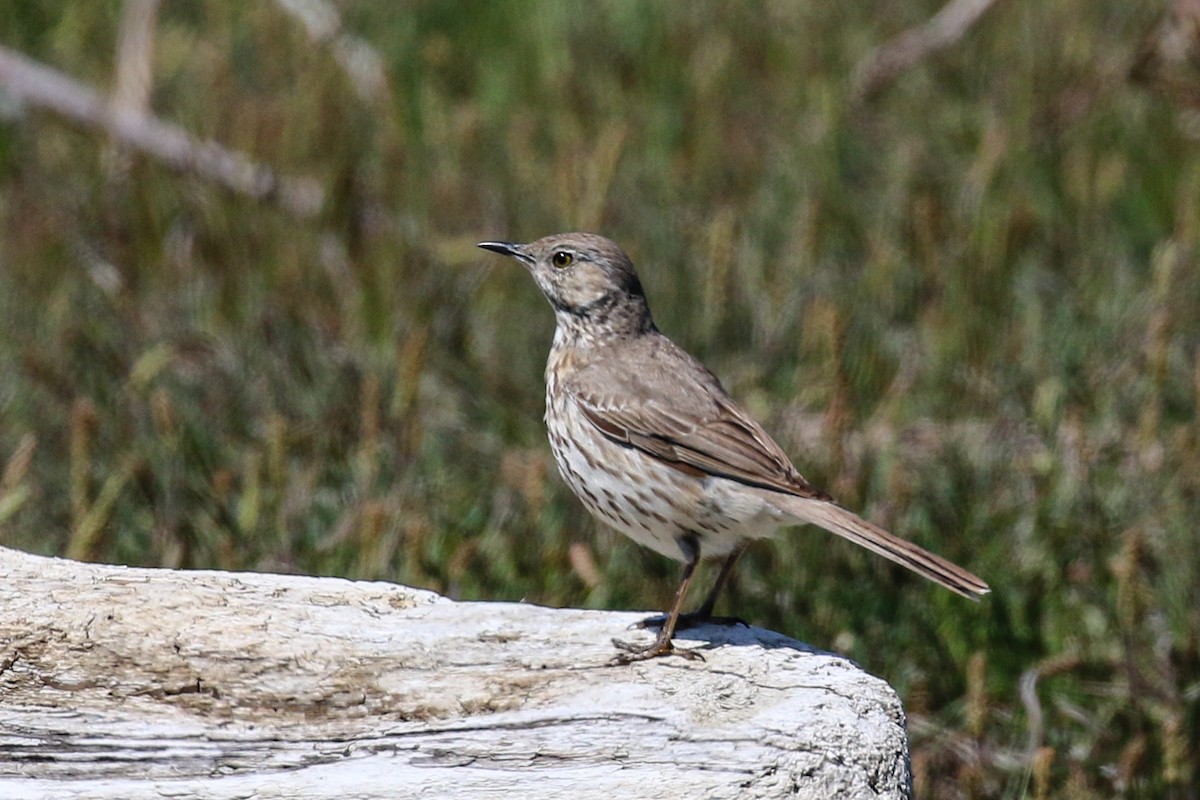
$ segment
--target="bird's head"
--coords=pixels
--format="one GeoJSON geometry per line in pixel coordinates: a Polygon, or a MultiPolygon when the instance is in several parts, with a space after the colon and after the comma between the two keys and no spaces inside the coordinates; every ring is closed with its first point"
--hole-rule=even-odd
{"type": "Polygon", "coordinates": [[[513,257],[525,265],[554,309],[560,326],[586,325],[593,328],[602,326],[648,330],[653,324],[640,280],[631,260],[615,243],[601,236],[585,233],[567,233],[548,236],[527,244],[489,241],[479,243],[478,247],[513,257]]]}

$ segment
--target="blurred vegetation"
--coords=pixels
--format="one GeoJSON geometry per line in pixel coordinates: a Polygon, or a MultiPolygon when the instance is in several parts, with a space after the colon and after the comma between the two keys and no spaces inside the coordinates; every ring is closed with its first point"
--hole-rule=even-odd
{"type": "MultiPolygon", "coordinates": [[[[806,530],[751,549],[725,605],[753,622],[844,653],[897,686],[909,711],[917,792],[928,797],[1194,797],[1200,794],[1200,573],[1196,527],[1200,512],[1200,115],[1197,43],[1177,64],[1153,55],[1173,23],[1168,5],[1104,0],[999,3],[961,42],[910,69],[873,101],[855,100],[850,76],[871,49],[936,12],[938,3],[411,2],[338,2],[344,28],[380,54],[386,85],[358,92],[340,61],[276,3],[167,2],[155,28],[152,110],[166,120],[326,188],[322,216],[305,221],[116,150],[103,136],[4,101],[0,121],[0,544],[128,564],[293,571],[399,581],[463,598],[654,610],[668,605],[678,567],[595,525],[556,477],[542,426],[542,374],[553,317],[526,274],[472,247],[481,238],[527,240],[565,229],[597,230],[619,241],[640,266],[660,327],[710,365],[792,453],[802,472],[850,506],[985,576],[995,592],[973,605],[822,533],[806,530]]],[[[111,85],[120,3],[21,2],[0,14],[0,42],[103,90],[111,85]]]]}

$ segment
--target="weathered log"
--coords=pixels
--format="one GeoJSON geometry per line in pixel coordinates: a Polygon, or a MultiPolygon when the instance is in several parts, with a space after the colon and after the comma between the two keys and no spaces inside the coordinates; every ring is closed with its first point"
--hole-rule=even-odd
{"type": "Polygon", "coordinates": [[[547,798],[908,797],[910,780],[903,710],[891,687],[846,660],[767,630],[709,625],[682,633],[680,642],[700,648],[704,661],[669,658],[611,668],[612,638],[648,643],[650,634],[627,629],[641,614],[547,608],[526,604],[453,602],[428,592],[390,584],[280,575],[124,568],[45,558],[0,547],[0,798],[287,798],[516,797],[547,798]]]}

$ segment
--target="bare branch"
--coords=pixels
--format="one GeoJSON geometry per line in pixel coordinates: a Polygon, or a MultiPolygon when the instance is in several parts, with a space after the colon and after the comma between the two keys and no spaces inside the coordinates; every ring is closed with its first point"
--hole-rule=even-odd
{"type": "Polygon", "coordinates": [[[311,217],[319,212],[324,202],[323,190],[312,178],[282,176],[240,152],[228,149],[215,142],[194,139],[182,129],[147,114],[122,108],[109,102],[97,92],[62,73],[30,59],[8,48],[0,47],[0,88],[21,102],[51,110],[78,124],[102,130],[128,146],[159,159],[175,170],[192,173],[216,182],[233,192],[261,201],[273,202],[296,216],[311,217]]]}
{"type": "Polygon", "coordinates": [[[335,7],[326,0],[277,0],[278,5],[289,14],[300,21],[311,39],[318,44],[327,44],[331,49],[335,59],[350,78],[350,82],[362,100],[375,103],[385,96],[387,83],[382,58],[372,46],[362,39],[344,32],[342,22],[335,7]]]}
{"type": "Polygon", "coordinates": [[[1136,83],[1174,103],[1194,111],[1200,108],[1200,82],[1196,65],[1200,62],[1200,0],[1176,0],[1171,8],[1144,40],[1129,70],[1129,76],[1136,83]]]}
{"type": "Polygon", "coordinates": [[[121,17],[116,62],[116,80],[112,95],[112,105],[122,111],[144,114],[149,112],[149,102],[152,86],[152,66],[154,46],[153,36],[160,0],[126,0],[121,17]]]}
{"type": "Polygon", "coordinates": [[[861,99],[870,99],[885,90],[901,73],[931,54],[957,43],[988,9],[999,0],[951,0],[936,14],[923,24],[909,29],[885,43],[858,64],[854,72],[854,97],[861,99]]]}
{"type": "MultiPolygon", "coordinates": [[[[125,0],[119,26],[115,68],[115,83],[110,100],[114,108],[123,112],[144,115],[149,113],[152,88],[154,34],[160,0],[125,0]]],[[[111,176],[127,177],[132,162],[130,150],[118,141],[112,140],[105,156],[106,167],[111,176]]]]}

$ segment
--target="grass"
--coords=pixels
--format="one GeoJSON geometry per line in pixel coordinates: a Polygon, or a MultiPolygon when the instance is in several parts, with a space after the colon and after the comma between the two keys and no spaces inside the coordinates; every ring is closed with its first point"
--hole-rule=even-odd
{"type": "MultiPolygon", "coordinates": [[[[1162,79],[1129,77],[1164,8],[1111,1],[999,4],[960,44],[912,69],[871,104],[853,101],[849,75],[870,48],[934,13],[938,4],[571,3],[530,1],[510,4],[415,2],[394,16],[384,4],[342,2],[345,28],[381,54],[388,86],[369,97],[355,92],[329,46],[317,46],[276,4],[164,3],[156,33],[154,108],[157,114],[287,171],[319,178],[331,199],[320,219],[302,222],[138,158],[114,159],[106,141],[39,112],[6,110],[0,140],[0,543],[33,551],[152,566],[280,570],[394,580],[464,598],[621,608],[664,608],[678,568],[595,525],[556,477],[541,424],[541,374],[553,317],[526,276],[473,249],[474,241],[588,228],[618,239],[638,262],[660,326],[714,369],[792,454],[805,475],[864,513],[978,572],[995,591],[972,605],[813,530],[754,547],[741,565],[728,602],[744,618],[848,655],[897,686],[909,711],[917,794],[932,797],[1193,797],[1200,789],[1200,570],[1195,551],[1200,492],[1200,150],[1194,111],[1162,79]]],[[[32,2],[0,17],[0,42],[100,87],[109,86],[119,4],[32,2]]]]}

